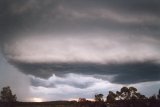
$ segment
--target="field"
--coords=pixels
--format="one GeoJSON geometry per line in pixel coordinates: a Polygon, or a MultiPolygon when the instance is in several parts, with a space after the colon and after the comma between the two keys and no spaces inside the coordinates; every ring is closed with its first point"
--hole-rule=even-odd
{"type": "Polygon", "coordinates": [[[88,101],[84,102],[68,101],[61,101],[45,102],[22,102],[6,103],[0,103],[0,107],[160,107],[160,101],[156,100],[155,101],[147,100],[143,100],[143,101],[138,100],[136,101],[118,101],[111,103],[113,104],[108,104],[104,102],[94,102],[88,101]]]}

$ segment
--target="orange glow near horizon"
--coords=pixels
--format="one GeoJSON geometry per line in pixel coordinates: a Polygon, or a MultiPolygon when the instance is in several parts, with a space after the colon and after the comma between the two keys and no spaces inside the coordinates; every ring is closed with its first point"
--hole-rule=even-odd
{"type": "Polygon", "coordinates": [[[39,98],[33,98],[32,101],[35,102],[43,102],[43,99],[39,98]]]}

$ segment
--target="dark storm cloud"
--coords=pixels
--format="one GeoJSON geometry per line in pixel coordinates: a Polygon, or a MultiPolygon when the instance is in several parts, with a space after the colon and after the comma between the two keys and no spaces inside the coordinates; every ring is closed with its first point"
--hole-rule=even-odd
{"type": "MultiPolygon", "coordinates": [[[[0,18],[1,24],[1,32],[3,32],[3,34],[2,36],[8,39],[17,36],[18,32],[29,32],[33,31],[31,29],[37,30],[36,29],[35,27],[41,26],[43,25],[37,25],[42,19],[44,13],[48,13],[45,11],[51,8],[51,5],[53,10],[56,4],[57,4],[55,0],[52,1],[48,0],[44,2],[43,0],[23,0],[19,1],[15,0],[16,1],[8,0],[2,0],[0,4],[1,10],[0,8],[1,14],[0,18]]],[[[47,22],[43,23],[44,24],[47,22]]],[[[50,14],[49,12],[48,14],[50,14]]]]}
{"type": "MultiPolygon", "coordinates": [[[[33,75],[37,77],[43,78],[47,78],[46,79],[52,76],[53,74],[53,73],[59,76],[63,76],[68,73],[84,74],[89,75],[102,75],[103,78],[103,75],[109,75],[113,76],[113,79],[109,80],[110,82],[122,84],[130,84],[142,82],[153,81],[159,81],[160,79],[160,64],[155,63],[151,61],[147,61],[145,62],[139,62],[125,63],[119,64],[115,63],[111,64],[102,64],[84,63],[62,63],[42,64],[34,64],[20,63],[15,65],[23,72],[23,73],[33,75]]],[[[107,77],[106,79],[108,79],[107,77]]]]}
{"type": "MultiPolygon", "coordinates": [[[[122,32],[126,32],[137,37],[141,35],[149,36],[154,39],[159,40],[160,27],[160,0],[123,0],[119,1],[101,0],[71,0],[67,1],[63,0],[20,0],[22,1],[14,0],[0,0],[0,9],[1,13],[0,17],[1,27],[1,38],[5,38],[6,40],[10,40],[14,39],[17,40],[18,36],[31,36],[35,34],[42,34],[46,37],[46,34],[54,32],[67,34],[67,32],[75,32],[74,34],[81,32],[90,32],[94,30],[112,31],[117,33],[122,32]]],[[[105,64],[79,63],[61,63],[50,63],[52,64],[44,63],[33,63],[17,62],[11,61],[11,64],[15,65],[19,69],[24,73],[27,74],[33,75],[37,77],[46,78],[50,77],[54,73],[60,75],[74,72],[75,73],[79,73],[91,75],[97,74],[104,75],[116,75],[112,82],[117,83],[134,83],[148,81],[155,81],[159,80],[159,72],[160,68],[158,64],[151,62],[144,62],[109,64],[105,64]]],[[[126,43],[129,45],[130,41],[126,43]]],[[[8,58],[9,62],[10,62],[10,59],[8,58]]]]}
{"type": "Polygon", "coordinates": [[[133,33],[140,32],[146,34],[150,33],[155,35],[158,35],[160,27],[159,28],[160,18],[160,1],[156,0],[133,0],[135,1],[127,0],[116,1],[102,0],[93,1],[91,0],[71,0],[67,1],[61,0],[55,1],[57,0],[23,0],[19,1],[15,0],[14,1],[10,0],[2,0],[0,4],[1,10],[0,8],[1,13],[0,17],[1,27],[1,33],[7,38],[13,37],[17,36],[19,32],[27,33],[34,32],[42,33],[43,32],[66,32],[66,31],[70,32],[70,30],[81,31],[81,30],[86,31],[90,30],[91,31],[97,29],[120,31],[126,31],[133,33]],[[154,31],[151,33],[149,30],[154,31]]]}

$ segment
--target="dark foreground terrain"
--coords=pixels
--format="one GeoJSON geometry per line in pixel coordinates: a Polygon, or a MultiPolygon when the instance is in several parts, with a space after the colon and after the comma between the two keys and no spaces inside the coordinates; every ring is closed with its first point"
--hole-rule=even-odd
{"type": "Polygon", "coordinates": [[[8,103],[4,103],[0,102],[0,107],[160,107],[160,101],[156,100],[155,101],[147,100],[139,100],[135,101],[117,101],[110,104],[104,103],[106,102],[94,102],[88,101],[84,102],[68,101],[61,101],[45,102],[39,102],[41,103],[33,102],[18,102],[8,103]]]}

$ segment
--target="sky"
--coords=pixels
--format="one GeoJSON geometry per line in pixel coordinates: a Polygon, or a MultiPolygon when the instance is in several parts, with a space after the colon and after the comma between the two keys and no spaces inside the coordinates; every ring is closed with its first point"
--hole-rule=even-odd
{"type": "Polygon", "coordinates": [[[107,95],[109,90],[116,91],[125,86],[134,86],[143,94],[150,96],[158,93],[160,82],[160,0],[87,0],[13,0],[1,0],[0,3],[0,88],[7,86],[10,86],[14,93],[16,94],[19,101],[41,101],[64,100],[72,100],[80,97],[89,99],[93,99],[95,94],[100,93],[107,95]]]}

